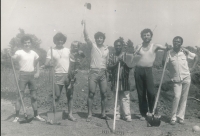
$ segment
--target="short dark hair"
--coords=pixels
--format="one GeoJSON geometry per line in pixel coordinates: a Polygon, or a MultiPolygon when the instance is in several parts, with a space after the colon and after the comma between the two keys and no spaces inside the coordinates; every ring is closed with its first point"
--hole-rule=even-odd
{"type": "Polygon", "coordinates": [[[32,39],[29,35],[25,35],[21,38],[21,42],[23,45],[24,41],[26,41],[30,40],[31,44],[32,43],[32,39]]]}
{"type": "Polygon", "coordinates": [[[179,36],[177,36],[173,38],[173,42],[175,39],[181,39],[181,44],[183,44],[183,38],[179,36]]]}
{"type": "Polygon", "coordinates": [[[124,40],[118,39],[116,41],[115,39],[114,46],[119,42],[120,42],[123,47],[124,42],[122,41],[124,40]]]}
{"type": "Polygon", "coordinates": [[[144,33],[148,33],[148,31],[151,35],[152,38],[153,34],[154,33],[150,30],[152,29],[147,28],[143,30],[142,30],[140,34],[141,34],[141,38],[142,37],[144,33]]]}
{"type": "Polygon", "coordinates": [[[106,36],[105,38],[105,33],[100,32],[96,32],[98,33],[95,33],[94,38],[96,39],[100,37],[101,35],[105,41],[106,36]]]}
{"type": "Polygon", "coordinates": [[[60,32],[56,34],[53,38],[54,45],[55,43],[56,45],[57,41],[62,40],[64,41],[64,44],[66,42],[67,38],[65,35],[60,32]]]}

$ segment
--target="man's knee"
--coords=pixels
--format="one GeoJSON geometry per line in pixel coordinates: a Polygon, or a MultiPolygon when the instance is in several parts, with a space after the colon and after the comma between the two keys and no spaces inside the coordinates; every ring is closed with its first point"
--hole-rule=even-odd
{"type": "Polygon", "coordinates": [[[35,95],[31,96],[31,101],[35,101],[33,102],[37,101],[37,97],[38,96],[35,95]]]}
{"type": "Polygon", "coordinates": [[[107,96],[106,92],[107,91],[101,93],[102,100],[103,98],[104,100],[107,96]]]}
{"type": "Polygon", "coordinates": [[[95,93],[91,92],[90,91],[88,97],[92,99],[94,98],[95,93]]]}
{"type": "Polygon", "coordinates": [[[68,99],[73,99],[73,92],[67,92],[66,94],[68,99]]]}

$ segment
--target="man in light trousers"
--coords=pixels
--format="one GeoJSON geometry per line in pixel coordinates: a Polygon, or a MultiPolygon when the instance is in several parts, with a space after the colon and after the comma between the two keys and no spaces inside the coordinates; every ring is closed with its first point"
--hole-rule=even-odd
{"type": "Polygon", "coordinates": [[[173,85],[174,91],[174,96],[172,108],[172,115],[170,123],[171,125],[175,125],[177,121],[181,124],[184,124],[184,119],[186,107],[187,99],[190,86],[191,82],[191,79],[190,72],[194,71],[194,69],[198,61],[198,57],[196,54],[192,53],[186,49],[182,48],[181,46],[183,43],[183,38],[179,36],[176,36],[173,40],[173,49],[168,52],[165,52],[165,53],[163,60],[163,64],[164,62],[164,58],[166,57],[166,54],[168,56],[166,60],[169,64],[169,68],[170,76],[174,86],[173,85]],[[187,59],[194,59],[194,61],[193,65],[189,70],[187,59]]]}

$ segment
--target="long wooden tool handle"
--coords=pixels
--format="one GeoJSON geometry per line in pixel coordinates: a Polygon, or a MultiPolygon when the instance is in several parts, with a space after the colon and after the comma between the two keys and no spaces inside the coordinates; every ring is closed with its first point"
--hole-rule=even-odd
{"type": "Polygon", "coordinates": [[[51,60],[52,70],[51,68],[52,76],[52,86],[53,100],[53,111],[55,115],[56,110],[55,97],[55,92],[54,88],[55,90],[54,83],[54,69],[53,56],[53,51],[51,46],[51,60]]]}
{"type": "Polygon", "coordinates": [[[166,67],[167,63],[169,58],[168,55],[167,55],[164,66],[163,71],[161,78],[160,85],[159,83],[159,88],[157,94],[154,106],[152,114],[156,113],[155,112],[155,108],[156,110],[158,100],[160,93],[163,80],[166,67]]]}
{"type": "Polygon", "coordinates": [[[115,101],[114,114],[113,128],[113,133],[115,130],[116,116],[116,112],[118,97],[119,83],[119,79],[120,67],[120,63],[119,61],[118,67],[117,80],[116,93],[115,97],[115,101]]]}
{"type": "Polygon", "coordinates": [[[13,63],[12,56],[10,56],[10,58],[11,62],[14,75],[17,87],[18,91],[21,101],[24,113],[26,116],[26,111],[25,107],[22,96],[21,95],[19,86],[16,74],[15,68],[13,63]]]}

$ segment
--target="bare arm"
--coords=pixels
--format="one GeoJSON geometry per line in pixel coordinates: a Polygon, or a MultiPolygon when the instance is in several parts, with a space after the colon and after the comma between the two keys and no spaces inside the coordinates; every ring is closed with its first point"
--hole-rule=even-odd
{"type": "Polygon", "coordinates": [[[167,51],[171,49],[173,47],[169,46],[171,45],[165,44],[165,46],[160,44],[154,44],[155,48],[155,52],[157,52],[159,50],[166,50],[167,51]]]}
{"type": "Polygon", "coordinates": [[[199,59],[198,55],[196,55],[194,59],[194,61],[193,65],[190,69],[190,70],[192,73],[195,68],[197,64],[199,59]]]}
{"type": "Polygon", "coordinates": [[[83,19],[82,23],[84,28],[83,32],[84,34],[84,38],[86,42],[89,47],[92,47],[92,43],[90,39],[89,38],[88,33],[86,29],[86,23],[83,19]]]}

